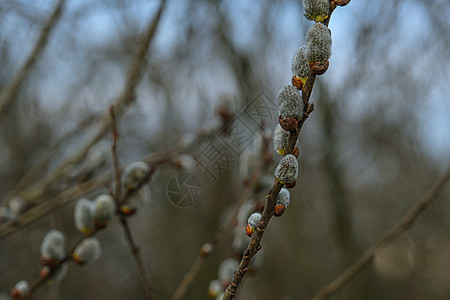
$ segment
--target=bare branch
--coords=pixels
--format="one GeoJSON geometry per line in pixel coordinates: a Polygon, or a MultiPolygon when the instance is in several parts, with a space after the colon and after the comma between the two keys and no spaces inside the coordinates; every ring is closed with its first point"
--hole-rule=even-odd
{"type": "Polygon", "coordinates": [[[20,68],[10,81],[4,87],[0,93],[0,114],[5,111],[10,102],[13,101],[21,85],[26,78],[29,72],[47,44],[48,38],[55,25],[61,16],[62,14],[65,3],[65,0],[60,0],[57,6],[50,17],[45,25],[42,29],[41,33],[33,49],[26,61],[24,65],[20,68]]]}
{"type": "MultiPolygon", "coordinates": [[[[129,68],[124,87],[121,94],[117,97],[113,104],[116,110],[116,116],[120,117],[127,107],[132,103],[135,98],[135,89],[141,77],[142,63],[152,40],[155,34],[165,6],[166,1],[162,0],[155,16],[143,36],[136,49],[136,54],[129,68]]],[[[109,112],[103,115],[99,121],[97,128],[93,130],[93,134],[88,139],[86,143],[73,154],[67,158],[49,174],[23,193],[22,196],[25,200],[34,199],[45,192],[49,186],[63,177],[68,165],[74,165],[85,157],[90,148],[108,131],[110,123],[109,112]]]]}
{"type": "Polygon", "coordinates": [[[357,275],[371,264],[375,256],[381,252],[384,248],[390,244],[403,233],[414,226],[415,221],[419,216],[441,192],[443,188],[450,178],[450,167],[445,174],[440,178],[436,182],[428,192],[420,199],[414,205],[393,228],[374,245],[370,248],[356,261],[330,283],[321,289],[311,300],[321,300],[326,299],[334,294],[353,279],[357,275]]]}

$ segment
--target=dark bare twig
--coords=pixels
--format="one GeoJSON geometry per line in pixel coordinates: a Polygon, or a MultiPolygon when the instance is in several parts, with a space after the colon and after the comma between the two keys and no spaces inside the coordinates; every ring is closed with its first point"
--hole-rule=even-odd
{"type": "Polygon", "coordinates": [[[216,231],[213,235],[210,243],[212,247],[211,251],[206,256],[204,253],[203,248],[200,250],[198,255],[188,272],[186,273],[177,289],[173,295],[172,300],[181,300],[184,296],[191,284],[198,274],[203,264],[210,255],[216,248],[220,246],[221,241],[225,240],[231,233],[233,228],[236,226],[238,213],[240,208],[254,191],[255,190],[250,189],[246,189],[246,191],[243,195],[234,209],[231,217],[229,221],[218,229],[216,231]]]}
{"type": "Polygon", "coordinates": [[[117,144],[119,137],[119,132],[117,126],[115,111],[114,106],[110,106],[111,127],[111,131],[113,139],[111,150],[113,160],[114,174],[114,191],[113,195],[115,200],[118,205],[122,202],[121,195],[121,181],[120,168],[117,150],[117,144]]]}
{"type": "Polygon", "coordinates": [[[141,257],[140,255],[140,251],[134,240],[130,229],[125,216],[120,216],[120,221],[126,237],[127,241],[136,263],[136,266],[144,286],[146,297],[148,299],[154,299],[154,292],[151,283],[150,277],[147,272],[141,257]]]}
{"type": "Polygon", "coordinates": [[[334,294],[349,282],[364,269],[370,266],[375,256],[381,252],[384,248],[390,244],[403,233],[414,226],[415,221],[419,216],[441,192],[445,185],[450,179],[450,167],[445,174],[440,178],[436,182],[426,194],[420,199],[416,203],[390,231],[386,234],[374,245],[365,252],[362,256],[331,282],[320,290],[311,300],[321,300],[326,299],[334,294]]]}
{"type": "Polygon", "coordinates": [[[11,101],[13,101],[21,85],[26,78],[29,72],[35,63],[45,47],[47,43],[49,35],[54,28],[57,22],[61,16],[65,5],[65,0],[60,0],[57,6],[43,28],[39,37],[32,51],[28,57],[25,63],[17,72],[6,86],[2,90],[0,93],[0,114],[4,111],[11,101]]]}
{"type": "MultiPolygon", "coordinates": [[[[120,166],[118,157],[117,144],[119,136],[119,131],[118,131],[114,106],[111,106],[109,111],[111,119],[111,131],[113,139],[112,142],[111,150],[114,168],[114,182],[113,195],[118,207],[124,202],[129,195],[128,194],[122,197],[121,185],[122,187],[121,178],[120,166]]],[[[154,295],[149,275],[147,273],[141,258],[139,249],[136,244],[126,218],[124,215],[120,215],[120,221],[123,229],[131,252],[135,260],[137,269],[143,283],[147,299],[153,299],[154,295]]],[[[153,172],[149,172],[149,177],[146,179],[150,180],[153,172]]]]}
{"type": "MultiPolygon", "coordinates": [[[[113,104],[115,108],[116,117],[120,117],[132,102],[135,98],[135,91],[138,83],[141,77],[143,62],[146,53],[149,48],[157,29],[165,7],[166,0],[162,0],[155,16],[140,40],[136,48],[136,54],[130,65],[126,78],[124,87],[120,95],[118,95],[113,104]]],[[[100,119],[97,128],[92,131],[93,132],[85,144],[80,147],[77,151],[67,158],[50,173],[34,185],[25,190],[21,195],[25,200],[32,199],[37,199],[41,195],[53,184],[63,177],[69,165],[74,165],[83,159],[93,144],[94,144],[107,132],[110,125],[110,120],[109,113],[105,113],[100,119]]]]}

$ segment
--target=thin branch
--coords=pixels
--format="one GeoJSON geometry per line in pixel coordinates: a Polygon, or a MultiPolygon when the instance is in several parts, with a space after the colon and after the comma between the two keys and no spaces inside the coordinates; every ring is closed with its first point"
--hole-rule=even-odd
{"type": "MultiPolygon", "coordinates": [[[[156,14],[136,48],[136,54],[129,68],[122,93],[116,98],[113,104],[116,110],[116,116],[120,117],[135,98],[135,93],[136,87],[141,77],[142,63],[156,32],[165,6],[166,0],[162,0],[156,14]]],[[[93,130],[93,134],[88,138],[87,142],[74,153],[68,157],[49,174],[27,190],[21,195],[25,200],[37,198],[47,190],[49,186],[63,177],[69,165],[76,165],[79,161],[83,159],[91,147],[107,132],[110,125],[110,120],[109,113],[105,113],[100,119],[96,129],[93,130]]]]}
{"type": "Polygon", "coordinates": [[[81,198],[82,196],[92,192],[99,188],[106,186],[107,183],[110,177],[110,174],[104,174],[65,190],[53,198],[34,207],[25,212],[13,220],[4,223],[0,225],[0,239],[5,237],[15,232],[47,215],[77,199],[81,198]]]}
{"type": "Polygon", "coordinates": [[[14,76],[4,87],[0,93],[0,115],[14,99],[21,85],[26,78],[29,72],[35,63],[45,47],[47,43],[49,35],[54,28],[57,22],[62,14],[65,3],[65,0],[60,0],[57,6],[43,28],[39,37],[32,51],[28,57],[25,63],[17,72],[14,76]]]}
{"type": "Polygon", "coordinates": [[[137,269],[138,271],[144,286],[146,297],[148,299],[154,299],[154,292],[152,288],[150,276],[148,274],[144,266],[144,264],[140,255],[140,251],[134,240],[130,229],[125,216],[120,217],[121,224],[128,242],[128,244],[135,260],[137,269]]]}
{"type": "MultiPolygon", "coordinates": [[[[130,194],[127,193],[124,198],[122,195],[121,186],[122,186],[119,160],[118,156],[117,145],[119,137],[119,133],[116,120],[115,107],[111,106],[109,111],[111,120],[111,131],[113,139],[111,149],[114,168],[114,182],[113,195],[118,207],[127,200],[126,199],[130,194]]],[[[153,299],[154,295],[149,275],[147,273],[141,258],[139,249],[135,242],[126,218],[124,215],[120,215],[121,225],[125,233],[126,238],[131,251],[136,263],[137,269],[143,283],[147,299],[153,299]]],[[[147,179],[150,180],[153,172],[150,172],[147,179]]],[[[141,188],[140,185],[137,189],[141,188]]],[[[154,170],[153,166],[152,170],[154,170]]]]}
{"type": "Polygon", "coordinates": [[[184,296],[194,280],[198,274],[203,264],[216,248],[220,246],[221,241],[225,240],[229,235],[232,231],[232,228],[236,227],[238,213],[240,208],[250,196],[250,195],[254,193],[254,189],[246,189],[246,191],[243,195],[234,209],[233,213],[228,222],[219,228],[213,235],[210,242],[205,244],[209,244],[212,246],[210,251],[206,254],[202,246],[197,257],[188,272],[186,273],[177,289],[173,295],[172,300],[181,300],[184,296]]]}
{"type": "Polygon", "coordinates": [[[113,140],[111,149],[113,161],[114,171],[114,198],[118,206],[122,202],[121,195],[121,179],[119,161],[117,151],[117,144],[119,137],[114,106],[111,106],[110,109],[111,125],[111,129],[113,140]]]}
{"type": "Polygon", "coordinates": [[[403,233],[413,227],[416,220],[419,216],[441,192],[445,185],[450,179],[450,167],[445,174],[439,179],[436,182],[428,192],[420,199],[414,205],[390,231],[386,234],[374,245],[370,248],[356,261],[330,283],[324,287],[311,299],[314,300],[321,300],[326,299],[334,294],[348,283],[363,270],[369,266],[370,266],[375,256],[381,252],[384,248],[390,244],[403,233]]]}
{"type": "Polygon", "coordinates": [[[1,205],[6,205],[11,198],[20,193],[20,191],[37,179],[43,172],[46,169],[55,153],[65,142],[74,136],[78,134],[92,124],[96,117],[94,116],[90,116],[82,120],[76,125],[74,129],[69,131],[62,136],[46,153],[32,168],[27,171],[27,172],[18,182],[8,193],[1,201],[1,205]]]}
{"type": "MultiPolygon", "coordinates": [[[[244,252],[240,263],[237,270],[236,270],[230,283],[226,289],[222,300],[231,300],[235,298],[238,289],[248,269],[253,258],[262,247],[261,242],[265,229],[273,215],[274,209],[278,194],[283,186],[284,185],[277,180],[275,180],[271,189],[266,197],[266,201],[260,223],[251,237],[251,240],[247,248],[244,252]]],[[[303,125],[309,115],[314,109],[313,104],[309,102],[317,75],[310,75],[302,89],[302,99],[304,103],[304,114],[302,120],[299,122],[297,131],[291,133],[289,140],[289,146],[286,154],[292,154],[296,144],[303,125]]],[[[325,25],[328,25],[331,15],[336,7],[335,3],[330,3],[330,8],[328,18],[324,21],[325,25]]]]}

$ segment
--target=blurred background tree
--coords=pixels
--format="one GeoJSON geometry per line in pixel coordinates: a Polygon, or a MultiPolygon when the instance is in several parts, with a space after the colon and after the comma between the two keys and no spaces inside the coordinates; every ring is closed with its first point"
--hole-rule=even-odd
{"type": "MultiPolygon", "coordinates": [[[[390,228],[448,166],[450,155],[450,111],[449,100],[450,41],[448,0],[383,1],[352,1],[346,8],[337,8],[330,23],[333,40],[333,51],[328,72],[318,79],[312,97],[316,109],[309,119],[300,138],[300,173],[297,185],[291,192],[291,205],[283,217],[272,221],[264,240],[263,263],[256,273],[247,277],[240,291],[239,299],[307,299],[348,265],[390,228]]],[[[304,36],[310,24],[302,15],[302,1],[226,1],[168,1],[153,41],[142,65],[142,79],[137,87],[135,99],[119,120],[121,163],[127,164],[149,153],[157,153],[175,147],[180,137],[195,133],[216,117],[215,104],[224,93],[239,99],[241,110],[265,97],[275,101],[278,90],[291,81],[290,61],[296,49],[305,43],[304,36]]],[[[49,161],[33,175],[35,181],[52,170],[85,142],[90,131],[121,91],[140,36],[156,12],[159,1],[68,1],[39,58],[30,70],[13,100],[0,114],[0,195],[3,205],[9,204],[15,186],[31,168],[47,157],[49,161]]],[[[159,299],[170,299],[203,244],[225,220],[243,192],[239,170],[239,155],[221,146],[231,160],[228,168],[213,179],[198,165],[188,171],[199,179],[202,190],[200,201],[188,209],[177,208],[167,199],[168,182],[181,171],[169,164],[161,165],[151,184],[152,194],[151,205],[129,220],[159,299]]],[[[420,219],[415,227],[382,252],[370,267],[332,299],[447,299],[450,295],[450,217],[449,189],[420,219]]],[[[144,293],[132,258],[117,222],[99,235],[104,254],[95,264],[80,268],[71,266],[68,275],[59,285],[42,288],[34,299],[142,299],[144,293]]],[[[66,234],[70,246],[80,237],[71,221],[74,202],[2,238],[0,244],[0,291],[8,292],[19,279],[34,280],[39,266],[39,244],[48,229],[57,228],[66,234]]],[[[45,23],[56,5],[55,1],[23,1],[1,0],[0,8],[0,86],[5,86],[29,56],[45,23]]],[[[186,299],[205,299],[209,282],[216,278],[219,262],[234,254],[226,242],[206,263],[186,295],[186,299]]],[[[113,168],[109,161],[98,167],[93,174],[73,175],[77,166],[71,166],[58,183],[26,205],[34,205],[49,199],[59,192],[113,168]]],[[[273,115],[262,124],[272,130],[278,118],[273,115]]],[[[106,190],[100,189],[85,195],[91,198],[106,190]]],[[[15,192],[22,196],[28,185],[15,192]]],[[[106,145],[111,140],[109,134],[104,134],[106,145]]]]}

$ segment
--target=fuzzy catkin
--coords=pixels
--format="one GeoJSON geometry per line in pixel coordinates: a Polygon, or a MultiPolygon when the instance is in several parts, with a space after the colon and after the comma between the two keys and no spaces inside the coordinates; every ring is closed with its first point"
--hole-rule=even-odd
{"type": "Polygon", "coordinates": [[[329,0],[303,0],[303,4],[305,12],[304,15],[307,19],[313,21],[318,22],[322,22],[328,17],[329,11],[329,0]]]}
{"type": "Polygon", "coordinates": [[[274,174],[275,176],[281,183],[286,184],[292,183],[297,180],[298,172],[298,162],[295,156],[291,154],[288,154],[282,158],[277,167],[274,174]]]}
{"type": "Polygon", "coordinates": [[[115,212],[116,208],[116,206],[114,200],[110,195],[106,194],[102,194],[95,199],[94,204],[94,223],[98,226],[106,226],[109,221],[113,216],[115,212]]]}
{"type": "Polygon", "coordinates": [[[289,206],[290,202],[290,193],[288,189],[284,188],[281,189],[276,201],[276,205],[282,205],[286,207],[286,208],[289,206]]]}
{"type": "Polygon", "coordinates": [[[63,234],[58,230],[52,229],[47,233],[42,242],[40,248],[41,256],[47,259],[56,261],[60,261],[64,259],[65,255],[65,238],[63,234]]]}
{"type": "Polygon", "coordinates": [[[331,43],[332,43],[330,31],[329,31],[328,27],[321,23],[314,23],[307,32],[306,39],[307,44],[306,49],[306,55],[308,63],[319,62],[326,62],[331,55],[331,43]]]}
{"type": "Polygon", "coordinates": [[[123,183],[126,189],[129,190],[133,190],[139,187],[142,183],[146,181],[149,175],[150,170],[149,166],[146,162],[138,161],[132,163],[125,168],[123,174],[123,183]]]}
{"type": "Polygon", "coordinates": [[[273,139],[274,150],[280,155],[284,155],[284,154],[286,150],[289,145],[289,142],[290,132],[285,130],[278,124],[277,124],[274,130],[273,139]]]}
{"type": "Polygon", "coordinates": [[[290,85],[286,85],[282,87],[277,96],[278,108],[280,114],[282,119],[289,118],[294,118],[298,120],[303,116],[303,103],[301,95],[299,91],[296,87],[290,85]]]}
{"type": "Polygon", "coordinates": [[[97,238],[93,237],[94,238],[87,238],[82,241],[76,248],[74,251],[73,256],[74,261],[79,264],[84,264],[93,262],[98,259],[101,254],[101,248],[100,243],[97,238]]]}
{"type": "Polygon", "coordinates": [[[262,216],[260,213],[253,213],[248,219],[248,225],[250,225],[253,229],[257,227],[261,220],[262,216]]]}
{"type": "Polygon", "coordinates": [[[292,74],[299,78],[303,83],[305,83],[308,76],[309,76],[310,70],[309,64],[308,64],[306,56],[306,45],[303,45],[296,51],[292,59],[291,66],[291,68],[292,74]]]}
{"type": "Polygon", "coordinates": [[[90,233],[94,230],[93,213],[93,202],[85,198],[81,198],[77,203],[74,210],[74,217],[75,227],[81,232],[86,235],[90,233]]]}

